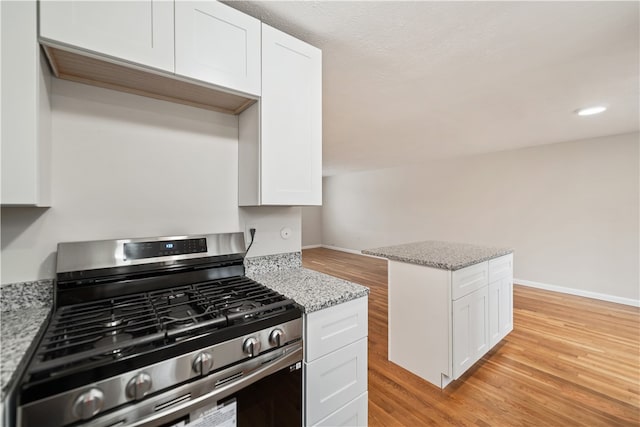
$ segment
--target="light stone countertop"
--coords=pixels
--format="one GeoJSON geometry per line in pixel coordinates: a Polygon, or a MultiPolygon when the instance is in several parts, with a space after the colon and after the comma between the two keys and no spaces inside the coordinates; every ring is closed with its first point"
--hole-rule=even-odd
{"type": "Polygon", "coordinates": [[[307,313],[313,312],[368,295],[370,291],[367,287],[305,268],[292,268],[266,273],[250,275],[251,278],[280,293],[288,298],[295,300],[303,309],[307,313]]]}
{"type": "Polygon", "coordinates": [[[448,270],[456,270],[491,259],[512,253],[514,249],[508,248],[488,247],[470,244],[438,241],[425,241],[378,248],[362,250],[363,254],[378,256],[391,260],[448,270]]]}
{"type": "Polygon", "coordinates": [[[13,311],[5,311],[0,313],[0,377],[1,399],[3,399],[10,386],[16,381],[17,377],[27,362],[25,355],[31,354],[30,347],[37,345],[37,338],[42,328],[46,326],[46,320],[50,312],[50,308],[37,307],[39,308],[25,308],[13,311]]]}
{"type": "MultiPolygon", "coordinates": [[[[52,280],[40,281],[10,284],[0,286],[0,304],[2,308],[0,312],[0,399],[4,399],[8,391],[22,371],[27,361],[26,355],[31,354],[32,346],[37,345],[37,338],[44,327],[51,309],[53,289],[52,280]]],[[[306,313],[312,312],[368,295],[369,288],[308,269],[302,268],[300,252],[292,253],[272,255],[247,260],[247,276],[296,301],[306,313]]]]}
{"type": "Polygon", "coordinates": [[[53,280],[38,280],[38,281],[7,284],[0,286],[0,399],[4,399],[7,392],[21,373],[27,362],[27,355],[31,354],[31,346],[37,345],[36,339],[41,331],[46,325],[46,320],[51,310],[53,295],[53,280]]]}

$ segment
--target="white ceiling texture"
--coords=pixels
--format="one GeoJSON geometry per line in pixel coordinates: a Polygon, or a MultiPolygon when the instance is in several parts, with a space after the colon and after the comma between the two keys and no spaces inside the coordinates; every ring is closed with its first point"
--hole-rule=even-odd
{"type": "Polygon", "coordinates": [[[230,1],[231,6],[322,49],[323,55],[323,175],[405,165],[427,160],[497,151],[635,131],[639,130],[639,2],[422,2],[374,1],[346,2],[326,1],[282,2],[230,1]],[[573,113],[577,108],[605,104],[609,110],[597,116],[581,117],[573,113]]]}

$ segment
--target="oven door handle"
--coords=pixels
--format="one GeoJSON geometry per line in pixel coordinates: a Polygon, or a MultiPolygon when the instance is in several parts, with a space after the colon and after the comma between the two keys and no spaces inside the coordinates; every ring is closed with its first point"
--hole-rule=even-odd
{"type": "MultiPolygon", "coordinates": [[[[242,375],[238,380],[232,381],[216,387],[210,392],[191,400],[186,401],[165,411],[158,412],[150,416],[131,424],[133,426],[143,426],[147,427],[163,425],[165,423],[187,415],[196,407],[200,404],[208,400],[214,399],[219,400],[231,395],[252,384],[288,366],[302,361],[302,356],[303,348],[301,343],[296,343],[296,345],[289,351],[275,359],[267,361],[263,365],[248,371],[242,370],[242,375]]],[[[252,359],[248,363],[256,360],[252,359]]]]}

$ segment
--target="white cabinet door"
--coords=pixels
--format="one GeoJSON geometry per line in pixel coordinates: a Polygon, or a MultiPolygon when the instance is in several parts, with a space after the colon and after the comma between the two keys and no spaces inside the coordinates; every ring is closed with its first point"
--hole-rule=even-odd
{"type": "Polygon", "coordinates": [[[488,286],[472,294],[473,320],[473,334],[472,332],[474,355],[474,362],[480,359],[489,349],[489,324],[488,311],[489,307],[488,296],[488,286]]]}
{"type": "Polygon", "coordinates": [[[486,286],[460,299],[453,301],[452,306],[453,310],[452,329],[453,347],[452,345],[453,378],[457,379],[489,350],[489,320],[488,313],[489,299],[488,287],[486,286]]]}
{"type": "Polygon", "coordinates": [[[513,280],[511,276],[501,279],[500,283],[499,314],[499,329],[500,333],[499,338],[502,339],[513,330],[513,280]]]}
{"type": "Polygon", "coordinates": [[[171,72],[174,72],[174,5],[172,1],[161,0],[97,1],[69,0],[71,1],[40,1],[40,39],[57,45],[68,46],[171,72]]]}
{"type": "Polygon", "coordinates": [[[253,95],[260,95],[261,89],[261,25],[259,20],[216,1],[187,1],[177,0],[175,4],[175,70],[176,74],[253,95]]]}
{"type": "Polygon", "coordinates": [[[1,15],[1,85],[2,89],[1,106],[1,205],[6,206],[50,206],[50,181],[49,177],[51,138],[50,95],[50,73],[44,57],[37,42],[37,5],[35,1],[4,1],[0,3],[1,15]]]}
{"type": "Polygon", "coordinates": [[[472,321],[474,316],[471,299],[473,295],[468,295],[453,302],[452,337],[452,346],[453,378],[456,379],[473,364],[473,348],[471,335],[473,326],[472,321]]]}
{"type": "Polygon", "coordinates": [[[490,347],[494,346],[504,338],[509,333],[513,330],[513,286],[511,277],[505,277],[494,282],[489,285],[489,319],[490,341],[490,347]]]}
{"type": "Polygon", "coordinates": [[[501,340],[500,321],[500,312],[501,306],[500,302],[501,298],[501,281],[499,280],[489,284],[488,288],[489,296],[489,321],[490,347],[494,346],[501,340]]]}
{"type": "Polygon", "coordinates": [[[367,338],[362,338],[356,342],[309,363],[305,363],[306,405],[306,425],[313,425],[342,407],[346,404],[367,391],[367,338]]]}
{"type": "Polygon", "coordinates": [[[262,23],[262,91],[261,106],[262,112],[261,133],[261,205],[322,205],[322,79],[321,50],[262,23]]]}
{"type": "Polygon", "coordinates": [[[366,427],[368,424],[368,392],[362,393],[362,395],[336,411],[332,414],[315,424],[317,426],[336,427],[359,426],[366,427]]]}

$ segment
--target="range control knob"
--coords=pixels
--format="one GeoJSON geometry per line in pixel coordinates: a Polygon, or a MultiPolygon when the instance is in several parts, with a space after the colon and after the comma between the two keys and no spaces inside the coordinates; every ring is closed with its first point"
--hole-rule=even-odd
{"type": "Polygon", "coordinates": [[[144,372],[140,373],[134,377],[127,383],[126,390],[126,395],[130,398],[137,400],[142,399],[152,387],[152,381],[151,376],[144,372]]]}
{"type": "Polygon", "coordinates": [[[211,369],[213,365],[213,356],[208,352],[201,352],[195,357],[193,364],[193,371],[201,375],[206,375],[211,369]]]}
{"type": "Polygon", "coordinates": [[[99,388],[92,388],[87,391],[79,395],[74,402],[72,408],[73,415],[83,420],[89,419],[98,413],[102,409],[104,402],[104,394],[99,388]]]}
{"type": "Polygon", "coordinates": [[[258,341],[255,337],[251,337],[247,339],[246,339],[243,344],[243,352],[251,357],[253,357],[260,353],[261,346],[260,341],[258,341]]]}
{"type": "Polygon", "coordinates": [[[283,330],[279,328],[275,328],[270,334],[269,339],[270,344],[274,346],[280,346],[284,343],[285,339],[285,334],[283,330]]]}

